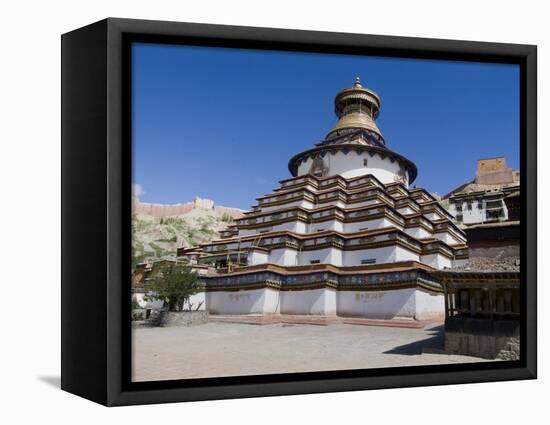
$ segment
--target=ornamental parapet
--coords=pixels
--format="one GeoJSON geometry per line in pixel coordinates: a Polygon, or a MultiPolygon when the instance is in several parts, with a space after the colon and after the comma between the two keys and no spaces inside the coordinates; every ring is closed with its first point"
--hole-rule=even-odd
{"type": "Polygon", "coordinates": [[[289,231],[281,231],[249,236],[237,239],[225,240],[221,243],[212,243],[201,246],[202,250],[207,255],[219,255],[232,253],[236,250],[245,252],[251,249],[260,249],[266,251],[281,248],[286,248],[306,250],[316,250],[331,247],[343,250],[371,249],[380,247],[395,246],[400,246],[420,255],[424,255],[438,253],[452,259],[456,254],[454,247],[438,239],[419,240],[394,227],[388,227],[379,229],[369,230],[352,233],[342,233],[330,230],[312,234],[300,234],[289,231]]]}
{"type": "Polygon", "coordinates": [[[333,271],[323,271],[304,273],[295,273],[291,271],[280,273],[273,271],[262,271],[220,276],[209,276],[204,278],[206,291],[224,291],[254,289],[269,287],[283,291],[304,290],[322,288],[330,288],[345,291],[366,291],[400,289],[420,287],[426,290],[438,293],[443,291],[441,284],[430,276],[429,272],[421,269],[408,269],[410,270],[367,273],[341,273],[337,270],[333,271]]]}
{"type": "MultiPolygon", "coordinates": [[[[356,191],[352,191],[338,187],[333,190],[318,192],[306,187],[297,190],[289,191],[283,194],[274,193],[261,197],[257,198],[258,202],[254,211],[257,211],[263,207],[267,207],[292,203],[298,201],[308,201],[314,204],[322,204],[331,201],[340,201],[347,204],[352,204],[376,198],[390,206],[394,207],[394,199],[382,188],[374,186],[370,186],[356,191]]],[[[415,205],[417,203],[412,200],[404,200],[415,205]]],[[[421,210],[419,205],[414,208],[419,211],[421,210]]]]}

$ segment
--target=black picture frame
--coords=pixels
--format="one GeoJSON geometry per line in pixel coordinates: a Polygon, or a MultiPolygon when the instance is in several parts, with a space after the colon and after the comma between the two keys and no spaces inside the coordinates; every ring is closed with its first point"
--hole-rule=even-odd
{"type": "Polygon", "coordinates": [[[311,393],[527,379],[535,379],[537,372],[536,270],[537,252],[536,212],[537,46],[525,45],[258,28],[109,18],[62,35],[62,389],[105,405],[122,405],[311,393]],[[521,359],[517,361],[268,375],[131,383],[130,378],[130,249],[131,185],[130,44],[136,41],[277,50],[504,63],[520,65],[520,79],[521,254],[521,359]]]}

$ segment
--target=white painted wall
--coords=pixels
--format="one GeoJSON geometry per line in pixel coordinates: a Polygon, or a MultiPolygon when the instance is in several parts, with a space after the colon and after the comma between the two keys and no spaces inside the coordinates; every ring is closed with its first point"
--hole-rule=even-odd
{"type": "Polygon", "coordinates": [[[216,292],[207,292],[206,297],[206,306],[211,314],[279,314],[314,315],[336,315],[348,317],[356,317],[387,320],[399,318],[407,318],[420,320],[433,319],[441,319],[444,315],[444,302],[443,295],[433,295],[415,288],[384,291],[337,291],[331,288],[325,288],[310,290],[288,291],[280,291],[267,288],[255,290],[216,292]]]}
{"type": "Polygon", "coordinates": [[[349,233],[361,231],[363,229],[371,230],[376,229],[387,227],[393,227],[397,228],[402,229],[402,226],[397,225],[392,221],[384,217],[376,219],[372,220],[369,220],[347,223],[344,224],[344,232],[349,233]]]}
{"type": "Polygon", "coordinates": [[[395,250],[395,261],[419,261],[421,257],[417,254],[407,249],[401,247],[397,247],[395,250]]]}
{"type": "Polygon", "coordinates": [[[329,288],[321,288],[323,289],[292,291],[281,291],[281,305],[280,310],[281,314],[320,315],[336,315],[336,291],[329,288]]]}
{"type": "Polygon", "coordinates": [[[413,237],[418,238],[424,238],[433,237],[432,233],[421,227],[417,227],[413,228],[406,228],[404,229],[405,233],[413,237]]]}
{"type": "Polygon", "coordinates": [[[445,217],[439,213],[435,212],[431,212],[429,213],[423,214],[425,218],[426,218],[432,221],[435,220],[439,220],[445,217]]]}
{"type": "Polygon", "coordinates": [[[430,266],[437,269],[442,269],[446,267],[452,267],[452,260],[440,254],[430,254],[428,255],[423,255],[419,258],[421,262],[430,266]]]}
{"type": "Polygon", "coordinates": [[[366,259],[376,259],[376,263],[389,263],[397,261],[419,260],[419,256],[416,254],[401,247],[389,246],[391,247],[381,247],[373,249],[368,249],[349,251],[345,251],[343,259],[344,261],[344,266],[354,266],[361,265],[361,260],[366,259]]]}
{"type": "Polygon", "coordinates": [[[288,222],[279,224],[272,227],[273,232],[274,231],[280,231],[287,230],[299,233],[305,233],[306,231],[306,224],[300,221],[294,221],[292,222],[288,222]]]}
{"type": "MultiPolygon", "coordinates": [[[[285,266],[304,265],[310,265],[311,261],[318,260],[323,264],[331,264],[337,266],[354,266],[361,265],[361,260],[371,259],[375,259],[377,264],[399,261],[420,261],[419,255],[405,248],[398,246],[392,246],[388,247],[380,247],[372,249],[366,249],[347,251],[332,247],[315,250],[298,251],[290,248],[281,248],[272,250],[267,261],[269,263],[285,266]]],[[[438,259],[429,257],[427,260],[433,263],[438,259]]]]}
{"type": "MultiPolygon", "coordinates": [[[[466,201],[458,203],[450,203],[448,210],[455,218],[458,214],[462,214],[463,219],[461,220],[465,224],[474,224],[483,223],[487,221],[486,214],[486,201],[482,199],[482,208],[479,210],[477,201],[472,202],[472,206],[471,210],[468,210],[466,201]],[[462,206],[462,212],[457,211],[457,206],[462,206]]],[[[508,210],[504,201],[502,203],[503,216],[500,217],[500,220],[508,220],[508,210]]]]}
{"type": "MultiPolygon", "coordinates": [[[[351,178],[363,175],[369,174],[373,175],[385,184],[394,182],[400,167],[397,161],[392,163],[389,158],[382,159],[379,155],[370,156],[367,152],[350,152],[346,155],[340,151],[333,155],[329,153],[323,158],[329,170],[327,175],[340,175],[346,178],[351,178]],[[367,166],[364,165],[364,159],[367,159],[367,166]]],[[[308,174],[311,167],[312,159],[310,157],[298,167],[298,175],[308,174]]]]}
{"type": "Polygon", "coordinates": [[[213,314],[271,314],[279,312],[279,291],[268,288],[263,289],[234,291],[215,291],[206,293],[206,306],[209,312],[213,314]]]}
{"type": "Polygon", "coordinates": [[[308,233],[314,233],[325,230],[343,231],[344,227],[344,226],[341,221],[335,220],[329,220],[327,221],[319,222],[315,223],[311,223],[308,227],[308,233]]]}
{"type": "Polygon", "coordinates": [[[300,252],[299,257],[299,265],[309,265],[312,260],[320,260],[320,263],[331,264],[338,266],[342,266],[342,252],[340,249],[332,248],[325,248],[320,250],[304,251],[300,252]]]}
{"type": "Polygon", "coordinates": [[[401,317],[406,318],[413,318],[415,315],[415,289],[406,289],[387,291],[338,291],[337,296],[337,307],[338,315],[388,320],[401,317]]]}
{"type": "Polygon", "coordinates": [[[444,296],[441,294],[432,294],[419,290],[415,290],[415,300],[416,308],[415,317],[417,320],[438,319],[443,320],[445,315],[444,302],[444,296]]]}
{"type": "Polygon", "coordinates": [[[400,214],[407,215],[412,214],[417,212],[411,208],[412,207],[406,206],[404,207],[398,208],[397,210],[400,214]]]}
{"type": "Polygon", "coordinates": [[[438,238],[440,240],[450,245],[459,244],[465,243],[463,241],[457,238],[450,233],[448,232],[440,232],[433,235],[438,238]]]}
{"type": "Polygon", "coordinates": [[[339,316],[348,316],[387,320],[401,318],[406,318],[419,320],[432,319],[442,319],[444,316],[444,299],[443,294],[433,295],[418,289],[411,288],[407,289],[386,291],[337,291],[337,311],[339,316]]]}
{"type": "Polygon", "coordinates": [[[248,254],[248,265],[252,265],[261,264],[267,263],[269,260],[269,254],[268,252],[256,251],[249,251],[248,254]]]}
{"type": "MultiPolygon", "coordinates": [[[[290,231],[301,234],[307,234],[327,230],[331,230],[346,233],[358,232],[365,229],[369,230],[387,227],[393,227],[403,229],[403,227],[384,217],[382,218],[347,223],[343,223],[339,220],[330,220],[308,224],[301,221],[294,221],[282,223],[274,226],[266,226],[259,229],[245,229],[239,230],[239,236],[257,235],[259,230],[278,231],[290,231]]],[[[427,235],[432,236],[428,232],[427,235]]]]}
{"type": "Polygon", "coordinates": [[[266,207],[260,206],[260,210],[263,212],[269,212],[281,209],[282,207],[286,208],[290,208],[294,206],[301,206],[301,207],[310,209],[313,208],[313,204],[309,201],[301,199],[300,199],[293,202],[290,202],[283,205],[278,205],[264,206],[266,207]]]}
{"type": "Polygon", "coordinates": [[[281,248],[279,249],[275,249],[270,252],[269,261],[270,263],[285,266],[291,266],[298,265],[297,257],[298,251],[293,249],[285,248],[281,248]]]}

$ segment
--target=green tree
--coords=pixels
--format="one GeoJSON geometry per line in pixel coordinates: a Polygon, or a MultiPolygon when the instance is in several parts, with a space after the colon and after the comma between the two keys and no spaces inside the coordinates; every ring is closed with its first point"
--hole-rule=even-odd
{"type": "Polygon", "coordinates": [[[189,300],[191,296],[201,291],[204,288],[198,278],[198,274],[193,271],[191,267],[185,265],[173,263],[169,263],[159,268],[152,280],[150,288],[152,292],[151,298],[162,300],[168,306],[170,311],[182,311],[186,302],[189,306],[189,300]]]}

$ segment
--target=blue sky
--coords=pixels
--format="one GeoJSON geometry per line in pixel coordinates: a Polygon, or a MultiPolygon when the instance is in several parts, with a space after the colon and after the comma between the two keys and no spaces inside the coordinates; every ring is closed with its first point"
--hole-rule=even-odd
{"type": "Polygon", "coordinates": [[[217,204],[248,209],[260,197],[278,186],[278,180],[289,178],[288,161],[293,155],[312,146],[323,138],[336,121],[333,109],[334,96],[341,89],[352,85],[356,75],[361,78],[363,85],[376,91],[382,99],[381,112],[377,121],[388,147],[412,160],[418,166],[418,177],[414,185],[442,195],[474,177],[477,159],[505,155],[509,166],[519,170],[519,66],[511,65],[283,52],[145,44],[134,44],[133,49],[133,182],[141,187],[139,196],[142,202],[167,203],[188,202],[196,196],[213,199],[217,204]]]}

